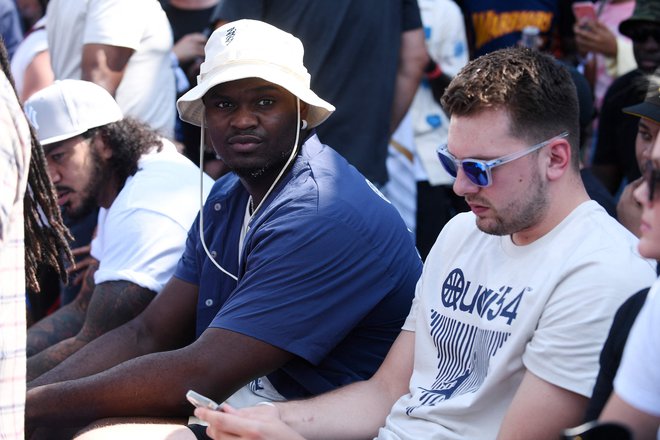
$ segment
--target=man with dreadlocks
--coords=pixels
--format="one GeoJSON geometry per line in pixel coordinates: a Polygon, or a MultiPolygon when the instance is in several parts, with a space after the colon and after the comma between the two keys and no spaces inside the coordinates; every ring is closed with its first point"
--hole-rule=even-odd
{"type": "Polygon", "coordinates": [[[62,222],[50,181],[47,174],[43,153],[22,112],[11,78],[8,56],[4,44],[0,38],[0,62],[2,69],[0,76],[0,275],[0,362],[0,439],[23,439],[23,431],[25,388],[25,287],[39,291],[36,276],[37,261],[43,261],[58,268],[65,279],[64,260],[72,261],[67,242],[67,232],[62,222]],[[50,227],[44,227],[44,219],[50,227]]]}
{"type": "MultiPolygon", "coordinates": [[[[199,170],[193,163],[177,152],[173,144],[142,124],[130,118],[125,118],[116,102],[108,92],[94,83],[78,80],[63,80],[41,90],[25,102],[25,111],[34,126],[45,153],[50,175],[57,192],[58,202],[70,219],[86,216],[96,206],[100,207],[96,237],[92,241],[91,254],[100,264],[90,266],[85,277],[85,284],[76,299],[31,327],[28,332],[28,353],[34,353],[27,361],[27,377],[29,381],[48,371],[92,340],[138,315],[162,288],[170,277],[183,250],[188,230],[200,208],[199,170]]],[[[204,199],[212,185],[211,179],[204,175],[204,199]]]]}

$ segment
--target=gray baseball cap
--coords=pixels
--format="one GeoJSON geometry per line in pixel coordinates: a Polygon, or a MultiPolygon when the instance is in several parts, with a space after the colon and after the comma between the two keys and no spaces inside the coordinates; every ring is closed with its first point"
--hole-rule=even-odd
{"type": "Polygon", "coordinates": [[[46,145],[68,139],[83,133],[89,129],[105,125],[123,119],[123,114],[115,100],[103,87],[88,81],[68,79],[57,81],[32,95],[24,104],[24,110],[28,119],[35,129],[38,139],[42,145],[46,145]]]}

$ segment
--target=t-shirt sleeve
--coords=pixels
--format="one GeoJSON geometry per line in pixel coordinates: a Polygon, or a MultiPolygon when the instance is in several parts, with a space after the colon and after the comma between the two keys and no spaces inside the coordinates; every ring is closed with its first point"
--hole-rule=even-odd
{"type": "Polygon", "coordinates": [[[318,363],[387,294],[395,283],[391,276],[391,271],[367,241],[356,231],[336,219],[304,218],[293,219],[286,217],[260,227],[251,241],[253,245],[247,258],[246,271],[236,288],[210,326],[232,330],[258,339],[295,354],[314,364],[318,363]]]}
{"type": "Polygon", "coordinates": [[[419,309],[420,305],[420,296],[423,290],[423,283],[424,277],[420,277],[416,285],[415,294],[412,304],[411,309],[402,327],[403,330],[412,331],[414,332],[416,328],[417,316],[419,309]]]}
{"type": "Polygon", "coordinates": [[[103,44],[112,46],[125,47],[136,50],[138,49],[145,29],[145,13],[153,13],[154,9],[145,9],[142,5],[148,2],[129,0],[89,0],[83,42],[85,44],[103,44]]]}
{"type": "Polygon", "coordinates": [[[621,365],[614,382],[615,391],[625,401],[634,407],[649,414],[660,417],[660,354],[660,306],[660,296],[658,292],[660,285],[656,284],[649,293],[648,297],[633,326],[625,348],[621,365]]]}
{"type": "MultiPolygon", "coordinates": [[[[599,356],[611,325],[614,314],[626,297],[626,292],[620,292],[620,287],[607,276],[602,275],[607,272],[616,273],[620,268],[608,267],[593,261],[584,264],[581,269],[568,276],[558,284],[546,305],[531,340],[528,344],[523,355],[523,362],[526,368],[545,381],[587,397],[591,396],[598,372],[599,356]]],[[[643,280],[648,274],[643,266],[631,262],[628,276],[643,280]]]]}
{"type": "Polygon", "coordinates": [[[170,278],[183,251],[187,232],[175,221],[157,212],[141,209],[123,211],[108,218],[100,231],[100,236],[94,239],[92,246],[92,255],[100,261],[99,268],[95,275],[95,281],[98,285],[103,282],[122,280],[129,281],[158,293],[170,278]]]}
{"type": "Polygon", "coordinates": [[[422,26],[421,14],[416,0],[403,0],[402,11],[402,28],[403,32],[415,29],[421,28],[422,26]]]}

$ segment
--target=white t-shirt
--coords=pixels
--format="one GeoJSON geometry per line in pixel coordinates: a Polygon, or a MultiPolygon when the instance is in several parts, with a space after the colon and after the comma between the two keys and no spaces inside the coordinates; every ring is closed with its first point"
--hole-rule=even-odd
{"type": "Polygon", "coordinates": [[[23,94],[25,72],[27,68],[36,56],[40,53],[48,50],[47,35],[45,28],[47,18],[43,17],[33,26],[34,30],[25,37],[17,47],[14,55],[11,60],[11,72],[14,79],[16,90],[19,96],[23,94]]]}
{"type": "Polygon", "coordinates": [[[116,92],[115,99],[125,115],[134,117],[146,123],[165,137],[173,138],[175,118],[175,80],[170,58],[173,42],[172,32],[167,18],[158,1],[154,0],[50,0],[47,11],[48,22],[47,33],[53,71],[56,79],[80,79],[82,72],[81,62],[83,46],[87,44],[102,44],[135,49],[128,62],[124,75],[116,92]]]}
{"type": "MultiPolygon", "coordinates": [[[[427,49],[431,58],[437,62],[443,71],[451,77],[455,76],[468,61],[469,57],[467,40],[462,12],[457,4],[451,0],[418,0],[422,20],[425,32],[427,49]]],[[[436,151],[439,145],[447,141],[449,118],[435,100],[427,80],[425,78],[418,88],[410,109],[414,122],[415,146],[416,150],[417,180],[428,180],[432,185],[445,184],[450,184],[454,181],[449,174],[443,169],[438,159],[436,151]]]]}
{"type": "MultiPolygon", "coordinates": [[[[91,255],[100,261],[99,268],[95,274],[96,285],[108,281],[126,280],[159,293],[171,276],[183,251],[188,231],[200,209],[200,176],[198,167],[178,152],[171,142],[163,139],[163,151],[143,155],[138,162],[139,170],[129,178],[109,209],[100,208],[97,233],[92,243],[91,255]]],[[[204,201],[213,184],[212,179],[204,175],[204,201]]]]}
{"type": "Polygon", "coordinates": [[[614,382],[614,389],[621,398],[635,408],[652,415],[660,417],[660,281],[656,281],[649,293],[645,303],[634,323],[626,343],[622,361],[614,382]]]}
{"type": "Polygon", "coordinates": [[[410,314],[402,329],[415,332],[414,370],[410,383],[410,393],[397,400],[377,439],[495,439],[501,423],[526,370],[555,385],[589,397],[597,376],[599,354],[616,309],[627,297],[652,283],[655,278],[654,264],[641,258],[636,251],[637,239],[614,220],[593,200],[582,204],[549,233],[529,245],[516,247],[509,236],[488,235],[478,230],[472,213],[459,214],[446,225],[427,258],[410,314]]]}

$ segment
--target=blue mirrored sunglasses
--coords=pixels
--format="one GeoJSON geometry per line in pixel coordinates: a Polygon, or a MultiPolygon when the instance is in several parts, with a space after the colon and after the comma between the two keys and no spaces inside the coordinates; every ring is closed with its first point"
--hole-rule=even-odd
{"type": "Polygon", "coordinates": [[[520,151],[494,159],[486,161],[471,158],[459,160],[452,155],[448,150],[447,144],[443,144],[438,148],[437,153],[440,161],[446,171],[454,178],[456,178],[459,166],[463,171],[470,181],[476,185],[483,187],[489,187],[492,183],[492,177],[491,170],[496,167],[518,159],[526,155],[538,150],[554,141],[568,136],[568,132],[564,132],[559,135],[520,151]]]}

